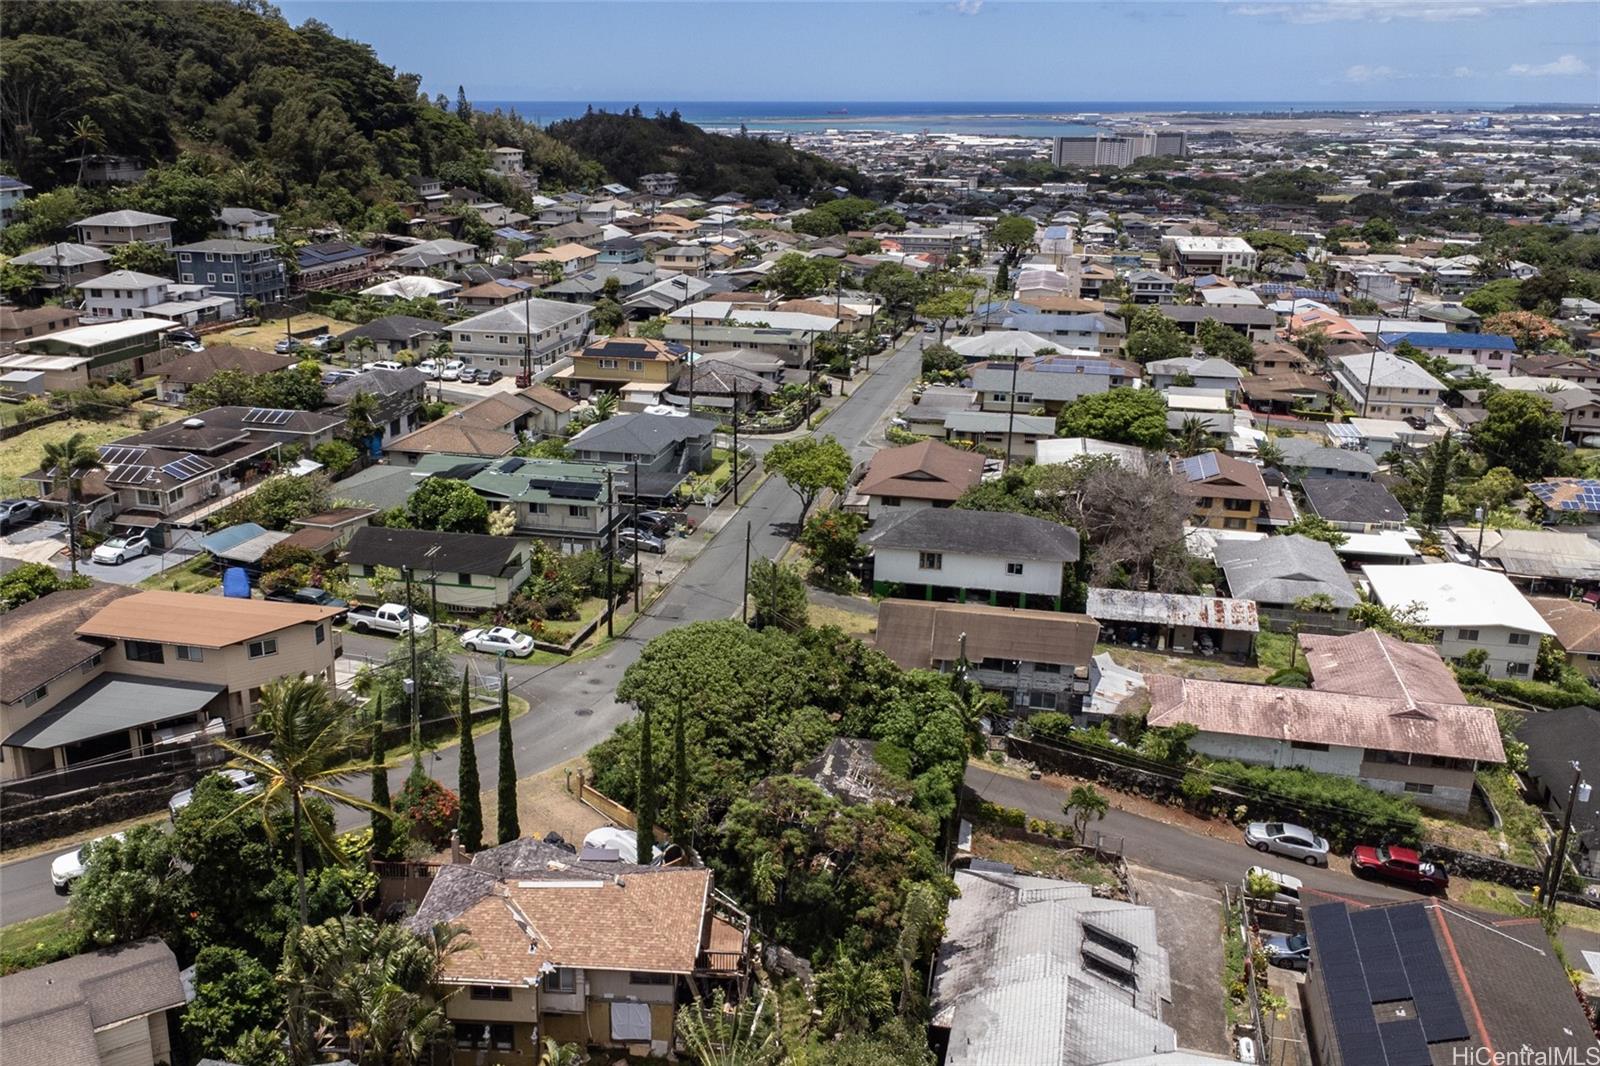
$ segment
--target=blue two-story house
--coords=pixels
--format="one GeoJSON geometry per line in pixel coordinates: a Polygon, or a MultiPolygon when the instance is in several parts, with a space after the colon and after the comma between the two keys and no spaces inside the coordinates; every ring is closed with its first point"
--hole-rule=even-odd
{"type": "Polygon", "coordinates": [[[214,294],[234,297],[242,308],[248,299],[269,304],[282,302],[288,296],[288,278],[283,264],[273,245],[235,239],[218,238],[175,247],[178,279],[181,283],[204,285],[214,294]]]}

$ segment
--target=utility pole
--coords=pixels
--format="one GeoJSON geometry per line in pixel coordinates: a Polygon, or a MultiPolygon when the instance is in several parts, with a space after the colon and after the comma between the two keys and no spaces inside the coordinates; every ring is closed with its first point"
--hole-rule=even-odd
{"type": "Polygon", "coordinates": [[[694,312],[689,302],[690,296],[690,278],[686,275],[680,275],[678,280],[682,282],[685,294],[685,304],[690,307],[690,312],[688,317],[690,336],[689,348],[686,357],[689,370],[689,396],[688,413],[693,418],[695,403],[695,368],[696,346],[694,312]]]}
{"type": "Polygon", "coordinates": [[[739,507],[738,430],[740,395],[738,379],[734,377],[732,421],[732,452],[731,456],[733,499],[735,507],[739,507]]]}
{"type": "Polygon", "coordinates": [[[815,330],[808,330],[808,388],[806,408],[806,429],[811,429],[810,421],[817,404],[816,390],[815,341],[815,330]]]}
{"type": "Polygon", "coordinates": [[[1013,354],[1008,413],[1008,427],[1007,431],[1005,456],[1002,469],[1003,473],[1008,471],[1011,460],[1014,432],[1014,425],[1018,377],[1020,365],[1020,352],[1015,348],[1013,354]]]}
{"type": "Polygon", "coordinates": [[[414,751],[420,749],[420,687],[418,675],[418,664],[415,639],[416,633],[415,613],[411,606],[412,602],[412,569],[408,566],[402,570],[405,585],[407,616],[407,630],[410,665],[410,694],[412,729],[412,746],[414,751]]]}
{"type": "Polygon", "coordinates": [[[1369,369],[1363,396],[1361,414],[1363,418],[1367,417],[1371,399],[1372,380],[1379,352],[1375,350],[1369,355],[1369,369]]]}
{"type": "Polygon", "coordinates": [[[612,470],[608,467],[606,474],[607,507],[606,530],[607,547],[606,554],[606,588],[607,594],[606,621],[608,638],[614,637],[614,611],[615,607],[614,586],[614,568],[616,544],[615,539],[615,500],[612,470]]]}
{"type": "Polygon", "coordinates": [[[634,544],[633,561],[635,573],[634,578],[634,607],[636,614],[640,611],[640,587],[642,583],[642,570],[640,564],[640,555],[638,519],[640,490],[639,471],[639,463],[637,456],[633,461],[632,488],[632,519],[634,534],[633,542],[634,544]]]}
{"type": "Polygon", "coordinates": [[[523,383],[518,387],[526,387],[532,384],[532,362],[531,327],[531,302],[533,291],[531,284],[526,293],[524,301],[524,316],[525,328],[523,362],[523,383]]]}
{"type": "Polygon", "coordinates": [[[1541,882],[1542,895],[1539,902],[1550,910],[1554,910],[1561,877],[1564,872],[1566,852],[1575,805],[1581,800],[1587,802],[1591,793],[1590,786],[1583,781],[1583,773],[1580,764],[1575,760],[1571,763],[1574,775],[1565,809],[1562,827],[1557,844],[1548,861],[1545,875],[1541,882]]]}
{"type": "Polygon", "coordinates": [[[751,523],[747,521],[746,528],[744,564],[744,575],[742,588],[741,611],[741,621],[748,626],[749,622],[749,588],[751,537],[751,523]]]}
{"type": "MultiPolygon", "coordinates": [[[[430,573],[430,599],[431,621],[436,622],[439,616],[438,612],[437,589],[437,571],[433,569],[430,573]]],[[[429,626],[432,637],[432,647],[433,651],[438,651],[438,633],[439,627],[436,623],[429,626]]]]}

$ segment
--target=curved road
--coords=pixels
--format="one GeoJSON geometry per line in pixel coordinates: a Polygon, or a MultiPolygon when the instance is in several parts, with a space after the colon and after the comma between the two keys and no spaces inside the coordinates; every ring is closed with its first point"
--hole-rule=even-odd
{"type": "MultiPolygon", "coordinates": [[[[591,748],[631,715],[632,709],[614,700],[615,686],[646,642],[670,629],[692,621],[730,618],[738,612],[742,603],[745,529],[750,525],[752,556],[776,557],[787,544],[793,523],[798,519],[799,498],[778,478],[764,482],[628,632],[595,657],[543,667],[519,667],[508,662],[506,674],[513,691],[530,701],[530,711],[512,722],[518,775],[525,776],[551,768],[591,748]]],[[[833,435],[860,461],[874,449],[866,443],[885,414],[920,372],[923,332],[914,333],[831,413],[813,435],[833,435]]],[[[50,854],[0,865],[0,926],[64,907],[65,898],[56,894],[49,881],[49,864],[70,845],[50,854]]],[[[498,735],[491,730],[476,738],[477,761],[487,787],[498,766],[498,735]]],[[[458,775],[459,751],[453,746],[435,752],[427,768],[436,779],[452,785],[458,775]]],[[[340,829],[363,823],[367,815],[347,808],[337,809],[340,829]]],[[[391,769],[390,792],[397,795],[407,768],[391,769]]],[[[354,650],[364,639],[347,633],[346,646],[354,650]]],[[[373,641],[380,656],[390,648],[388,642],[373,641]]],[[[766,443],[756,437],[758,451],[766,443]]]]}

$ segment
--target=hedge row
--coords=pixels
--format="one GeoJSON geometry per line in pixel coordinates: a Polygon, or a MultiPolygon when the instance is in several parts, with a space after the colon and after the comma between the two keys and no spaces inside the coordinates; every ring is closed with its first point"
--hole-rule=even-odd
{"type": "Polygon", "coordinates": [[[1390,843],[1414,846],[1421,840],[1422,824],[1418,808],[1406,797],[1375,791],[1353,779],[1296,768],[1281,769],[1226,761],[1208,762],[1204,770],[1213,783],[1252,797],[1249,806],[1253,815],[1303,821],[1324,835],[1335,850],[1342,851],[1357,843],[1390,843]]]}

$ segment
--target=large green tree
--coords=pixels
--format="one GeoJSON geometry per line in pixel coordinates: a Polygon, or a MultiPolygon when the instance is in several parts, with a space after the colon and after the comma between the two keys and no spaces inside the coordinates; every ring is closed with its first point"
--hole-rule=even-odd
{"type": "Polygon", "coordinates": [[[1023,253],[1033,245],[1036,227],[1032,219],[1017,215],[1004,215],[997,221],[991,233],[991,239],[994,245],[1000,249],[1007,264],[1014,266],[1019,262],[1023,253]]]}
{"type": "Polygon", "coordinates": [[[1063,408],[1057,422],[1057,436],[1082,437],[1155,449],[1164,447],[1168,435],[1166,403],[1161,394],[1152,389],[1113,388],[1107,392],[1080,397],[1063,408]]]}
{"type": "Polygon", "coordinates": [[[405,522],[411,528],[441,532],[486,534],[488,530],[489,510],[486,501],[465,482],[449,478],[425,478],[406,500],[403,511],[405,522]]]}
{"type": "Polygon", "coordinates": [[[804,437],[783,441],[773,446],[762,459],[767,470],[783,478],[802,502],[801,520],[802,524],[817,498],[825,489],[842,494],[852,468],[851,455],[832,435],[821,438],[804,437]]]}
{"type": "Polygon", "coordinates": [[[766,286],[789,298],[799,297],[821,293],[832,288],[842,274],[842,267],[837,260],[821,256],[809,257],[797,252],[790,252],[779,257],[773,264],[765,279],[766,286]]]}
{"type": "Polygon", "coordinates": [[[1555,472],[1562,453],[1560,439],[1564,421],[1545,397],[1536,393],[1499,389],[1484,401],[1485,417],[1472,427],[1471,440],[1489,467],[1505,467],[1524,480],[1534,480],[1555,472]]]}

